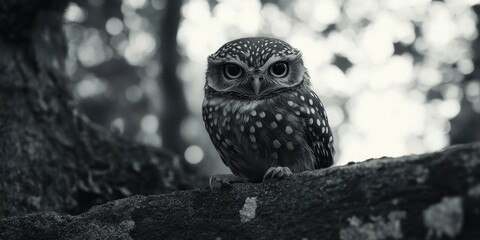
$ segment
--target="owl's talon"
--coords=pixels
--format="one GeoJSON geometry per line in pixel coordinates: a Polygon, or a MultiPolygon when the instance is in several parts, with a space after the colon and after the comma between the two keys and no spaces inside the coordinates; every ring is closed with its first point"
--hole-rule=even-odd
{"type": "Polygon", "coordinates": [[[265,173],[263,177],[263,181],[270,179],[278,179],[282,178],[286,176],[290,176],[292,175],[292,171],[287,167],[282,167],[278,166],[280,167],[270,167],[265,173]]]}
{"type": "Polygon", "coordinates": [[[246,182],[245,181],[245,179],[239,176],[238,176],[231,174],[217,174],[219,175],[215,175],[210,178],[209,183],[210,189],[213,190],[228,186],[234,183],[246,182]]]}
{"type": "Polygon", "coordinates": [[[281,171],[281,167],[277,167],[273,170],[271,178],[273,179],[282,177],[280,175],[281,171]]]}
{"type": "Polygon", "coordinates": [[[275,171],[276,167],[272,167],[268,168],[263,177],[263,181],[265,181],[267,179],[272,179],[273,173],[275,171]]]}
{"type": "Polygon", "coordinates": [[[280,170],[282,169],[276,168],[278,169],[275,169],[274,175],[271,177],[278,178],[282,178],[284,175],[285,174],[284,171],[280,170]]]}

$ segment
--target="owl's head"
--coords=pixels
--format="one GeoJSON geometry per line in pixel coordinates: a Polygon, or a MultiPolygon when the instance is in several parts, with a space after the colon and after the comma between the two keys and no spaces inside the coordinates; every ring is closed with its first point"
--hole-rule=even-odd
{"type": "Polygon", "coordinates": [[[225,44],[216,52],[208,57],[208,67],[206,77],[206,90],[213,92],[217,95],[232,96],[248,99],[258,99],[271,97],[286,90],[293,89],[304,84],[309,84],[309,79],[300,52],[285,42],[274,38],[256,37],[250,38],[243,38],[231,41],[225,44]]]}

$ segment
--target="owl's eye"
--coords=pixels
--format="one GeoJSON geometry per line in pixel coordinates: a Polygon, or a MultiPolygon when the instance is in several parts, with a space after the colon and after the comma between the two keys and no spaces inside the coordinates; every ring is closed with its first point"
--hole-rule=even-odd
{"type": "Polygon", "coordinates": [[[283,77],[287,75],[288,71],[288,66],[286,62],[277,62],[270,67],[269,71],[272,76],[277,77],[283,77]]]}
{"type": "Polygon", "coordinates": [[[242,71],[241,67],[235,64],[228,63],[230,64],[226,64],[224,68],[224,72],[225,76],[229,79],[235,79],[241,76],[242,72],[242,71]]]}

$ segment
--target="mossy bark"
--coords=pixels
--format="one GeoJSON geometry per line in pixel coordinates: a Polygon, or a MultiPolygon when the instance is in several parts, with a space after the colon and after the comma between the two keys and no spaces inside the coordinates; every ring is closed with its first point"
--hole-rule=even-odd
{"type": "Polygon", "coordinates": [[[64,0],[2,0],[0,6],[0,100],[0,218],[43,210],[54,210],[59,212],[78,213],[86,210],[93,205],[135,194],[145,194],[162,193],[192,187],[196,181],[191,177],[186,176],[176,157],[166,150],[148,147],[129,141],[114,133],[105,130],[88,121],[77,109],[67,87],[68,81],[63,67],[66,51],[66,44],[62,29],[63,13],[68,2],[64,0]]]}
{"type": "Polygon", "coordinates": [[[77,216],[60,215],[50,212],[0,220],[0,237],[7,239],[27,239],[34,236],[38,239],[96,239],[108,238],[117,239],[340,239],[344,240],[365,239],[480,239],[480,203],[480,143],[450,147],[446,150],[424,155],[375,159],[360,163],[296,174],[286,179],[257,184],[250,183],[236,184],[228,188],[212,191],[206,188],[153,196],[137,196],[110,202],[93,208],[89,211],[77,216]]]}

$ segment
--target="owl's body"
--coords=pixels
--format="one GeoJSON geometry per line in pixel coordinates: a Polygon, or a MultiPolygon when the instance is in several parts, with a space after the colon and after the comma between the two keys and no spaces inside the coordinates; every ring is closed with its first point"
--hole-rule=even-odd
{"type": "Polygon", "coordinates": [[[269,38],[244,38],[227,43],[209,58],[209,65],[202,112],[206,128],[215,147],[224,163],[230,168],[235,175],[243,177],[253,182],[260,182],[270,167],[286,167],[293,172],[299,172],[327,167],[333,164],[333,138],[323,106],[317,95],[311,90],[309,76],[304,66],[299,52],[280,40],[269,38]]]}

